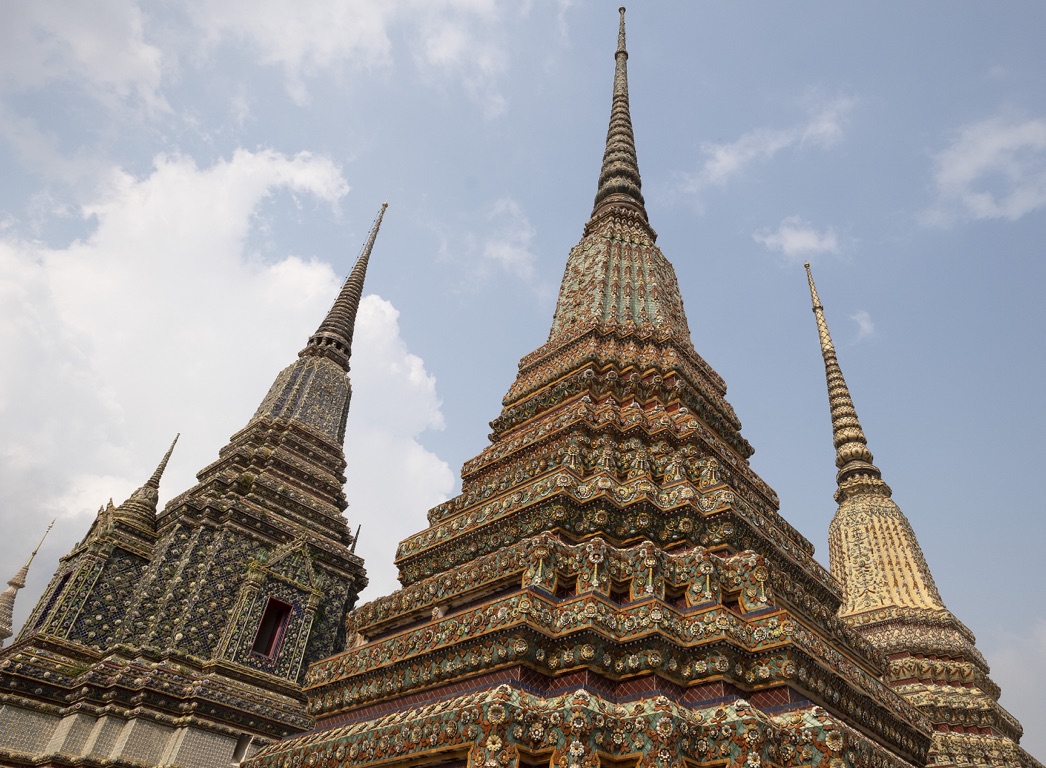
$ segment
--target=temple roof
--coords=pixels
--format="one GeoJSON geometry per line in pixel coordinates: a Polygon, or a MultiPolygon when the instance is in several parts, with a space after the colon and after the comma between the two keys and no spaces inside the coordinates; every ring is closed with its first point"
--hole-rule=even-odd
{"type": "Polygon", "coordinates": [[[936,723],[931,752],[939,765],[983,763],[982,755],[990,755],[997,764],[1035,766],[1040,764],[1017,746],[1023,731],[1017,720],[998,704],[999,687],[989,679],[987,662],[976,647],[974,635],[946,608],[909,520],[895,502],[873,459],[840,367],[809,264],[805,265],[826,373],[838,472],[835,499],[840,503],[829,527],[830,569],[843,588],[843,599],[837,615],[890,660],[885,678],[897,691],[936,723]],[[974,716],[979,726],[975,736],[964,735],[974,716]]]}

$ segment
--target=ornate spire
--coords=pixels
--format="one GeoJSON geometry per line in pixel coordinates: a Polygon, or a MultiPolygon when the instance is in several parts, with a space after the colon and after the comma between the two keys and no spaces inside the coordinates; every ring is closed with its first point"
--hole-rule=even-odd
{"type": "Polygon", "coordinates": [[[838,471],[835,498],[840,504],[829,528],[830,568],[843,587],[844,599],[838,615],[859,627],[911,610],[926,612],[955,621],[943,604],[911,524],[892,498],[890,489],[875,466],[840,367],[808,262],[805,266],[825,365],[838,471]]]}
{"type": "Polygon", "coordinates": [[[284,419],[306,425],[323,433],[341,450],[351,394],[348,373],[354,328],[369,261],[384,214],[389,204],[383,203],[374,221],[368,238],[357,261],[325,318],[294,362],[280,373],[256,412],[252,424],[259,419],[284,419]]]}
{"type": "Polygon", "coordinates": [[[589,227],[610,208],[626,208],[634,211],[645,224],[649,225],[643,197],[641,191],[641,181],[629,108],[625,27],[625,8],[621,6],[618,42],[615,57],[616,63],[611,114],[604,156],[592,213],[589,222],[589,227]]]}
{"type": "Polygon", "coordinates": [[[998,703],[999,687],[989,679],[987,663],[976,647],[974,635],[946,608],[909,520],[895,502],[875,465],[842,374],[808,263],[806,269],[826,371],[838,468],[837,510],[829,526],[830,569],[844,590],[838,616],[881,652],[888,661],[883,680],[933,721],[935,728],[930,752],[939,764],[963,764],[973,755],[1007,756],[998,762],[1008,765],[1036,765],[1017,745],[1023,729],[998,703]],[[973,737],[965,729],[974,721],[984,724],[973,737]]]}
{"type": "Polygon", "coordinates": [[[160,481],[179,438],[180,432],[174,439],[161,461],[149,479],[122,504],[114,509],[114,517],[141,527],[145,527],[148,531],[155,531],[156,517],[160,481]]]}
{"type": "Polygon", "coordinates": [[[20,570],[8,581],[8,588],[0,596],[0,647],[13,633],[13,613],[16,595],[18,591],[25,586],[29,568],[32,562],[54,524],[56,520],[52,520],[45,531],[40,541],[20,570]]]}
{"type": "Polygon", "coordinates": [[[836,495],[837,501],[842,501],[856,485],[850,481],[860,478],[862,485],[873,485],[878,487],[882,495],[889,496],[891,492],[888,486],[882,481],[881,472],[873,463],[873,456],[867,446],[867,440],[860,423],[847,385],[840,368],[812,275],[810,264],[805,265],[826,373],[836,458],[838,489],[836,495]]]}
{"type": "Polygon", "coordinates": [[[369,236],[358,259],[326,317],[317,330],[310,338],[305,348],[299,353],[299,357],[322,356],[332,359],[348,371],[355,322],[370,256],[388,203],[384,202],[381,207],[372,226],[369,236]]]}
{"type": "Polygon", "coordinates": [[[643,200],[628,100],[624,13],[621,9],[610,123],[594,208],[585,228],[582,240],[569,255],[548,342],[551,348],[593,329],[671,337],[691,351],[693,347],[674,268],[655,245],[656,234],[650,225],[643,200]]]}

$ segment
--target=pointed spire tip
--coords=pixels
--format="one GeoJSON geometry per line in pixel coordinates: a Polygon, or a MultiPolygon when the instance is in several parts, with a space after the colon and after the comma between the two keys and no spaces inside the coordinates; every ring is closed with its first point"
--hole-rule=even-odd
{"type": "Polygon", "coordinates": [[[837,482],[836,498],[841,501],[851,492],[847,488],[847,482],[852,478],[864,478],[865,484],[875,486],[879,491],[889,495],[889,488],[882,479],[880,470],[872,463],[874,459],[867,445],[867,440],[857,415],[850,392],[842,373],[810,268],[810,263],[805,265],[825,370],[833,432],[833,442],[836,450],[837,482]]]}
{"type": "Polygon", "coordinates": [[[625,211],[638,216],[644,226],[650,227],[641,190],[642,183],[640,177],[633,130],[629,109],[625,15],[625,9],[622,5],[619,9],[620,14],[619,31],[615,56],[615,71],[613,85],[611,113],[604,155],[592,212],[586,230],[610,211],[625,211]]]}
{"type": "Polygon", "coordinates": [[[160,481],[180,437],[180,431],[176,435],[164,456],[154,472],[145,485],[158,489],[160,481]]]}
{"type": "Polygon", "coordinates": [[[618,46],[615,54],[623,54],[627,57],[625,29],[625,7],[622,6],[618,8],[620,16],[618,46]]]}
{"type": "Polygon", "coordinates": [[[355,321],[361,299],[368,264],[388,203],[383,202],[373,224],[367,240],[363,247],[359,256],[341,290],[324,320],[300,353],[298,357],[313,356],[327,357],[338,363],[348,372],[355,321]]]}

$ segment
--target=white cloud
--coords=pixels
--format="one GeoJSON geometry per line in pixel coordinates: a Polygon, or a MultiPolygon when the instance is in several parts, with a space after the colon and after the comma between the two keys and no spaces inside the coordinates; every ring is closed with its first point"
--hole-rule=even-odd
{"type": "Polygon", "coordinates": [[[277,0],[189,0],[185,11],[194,29],[196,52],[183,43],[191,37],[170,18],[161,18],[158,10],[131,0],[100,0],[91,3],[57,0],[49,2],[15,2],[7,5],[0,31],[0,90],[36,89],[54,81],[77,83],[101,101],[134,99],[151,109],[168,109],[160,88],[166,70],[175,71],[180,57],[202,53],[229,41],[245,45],[261,63],[282,68],[290,96],[301,105],[309,100],[307,80],[322,73],[337,72],[348,66],[369,71],[394,64],[392,38],[401,37],[423,77],[443,87],[462,87],[490,118],[504,113],[507,103],[497,84],[507,65],[508,5],[489,0],[391,0],[379,3],[368,0],[330,0],[293,4],[277,0]],[[146,40],[148,23],[171,28],[163,40],[146,40]]]}
{"type": "MultiPolygon", "coordinates": [[[[328,264],[290,255],[266,261],[246,248],[261,203],[273,194],[297,193],[335,205],[349,188],[337,167],[325,157],[244,151],[204,169],[182,156],[160,156],[144,178],[114,170],[106,196],[84,208],[91,234],[64,247],[51,247],[23,237],[12,224],[0,231],[0,359],[0,418],[5,434],[0,457],[0,523],[9,534],[0,543],[0,562],[20,562],[27,553],[7,549],[16,542],[35,539],[53,516],[61,518],[31,574],[32,583],[19,599],[19,615],[29,610],[57,558],[85,533],[90,517],[110,496],[119,502],[148,477],[176,432],[183,434],[163,482],[164,499],[192,485],[194,472],[211,462],[230,434],[245,424],[278,371],[292,360],[335,296],[340,281],[328,264]]],[[[412,472],[410,487],[386,495],[381,505],[359,505],[377,519],[409,516],[397,503],[441,498],[450,488],[448,468],[412,438],[442,423],[433,380],[399,338],[392,305],[369,298],[361,309],[354,366],[355,411],[371,411],[365,403],[377,389],[384,427],[363,423],[372,471],[358,481],[388,485],[380,467],[412,472]]],[[[350,489],[350,498],[378,498],[377,492],[350,489]]]]}
{"type": "Polygon", "coordinates": [[[1016,220],[1032,212],[1046,208],[1046,118],[1022,119],[1007,117],[994,117],[962,128],[951,145],[935,156],[934,169],[934,183],[937,195],[937,202],[922,218],[929,225],[948,226],[958,218],[978,220],[991,219],[1016,220]]]}
{"type": "Polygon", "coordinates": [[[0,103],[0,137],[10,145],[20,164],[40,175],[48,181],[57,180],[74,187],[84,185],[90,186],[98,180],[99,176],[107,171],[107,167],[81,147],[71,153],[63,152],[59,145],[59,139],[52,133],[41,129],[35,120],[20,116],[0,103]]]}
{"type": "Polygon", "coordinates": [[[704,142],[701,149],[705,159],[700,170],[685,181],[685,191],[694,192],[709,186],[725,184],[755,162],[769,160],[781,151],[789,148],[810,146],[828,148],[841,141],[846,121],[856,102],[853,98],[842,97],[817,105],[806,121],[785,129],[760,128],[747,133],[733,142],[725,143],[704,142]]]}
{"type": "Polygon", "coordinates": [[[502,115],[507,109],[507,102],[498,87],[498,78],[505,71],[507,64],[505,30],[501,24],[502,16],[494,2],[457,2],[453,0],[434,7],[425,3],[410,14],[416,17],[421,10],[418,26],[419,43],[417,47],[416,62],[422,73],[434,73],[445,81],[463,83],[468,94],[481,105],[485,116],[489,119],[502,115]]]}
{"type": "Polygon", "coordinates": [[[364,558],[370,581],[364,600],[389,593],[399,587],[394,560],[397,543],[427,526],[426,511],[447,498],[456,483],[450,467],[418,442],[418,435],[429,429],[440,429],[444,426],[434,378],[426,371],[422,359],[410,353],[400,335],[397,309],[379,296],[366,296],[361,303],[353,345],[352,373],[353,395],[346,438],[348,515],[351,525],[363,524],[357,553],[364,558]]]}
{"type": "Polygon", "coordinates": [[[494,225],[494,230],[482,245],[483,257],[516,277],[529,281],[534,278],[534,265],[537,257],[529,250],[535,231],[521,207],[516,201],[509,198],[502,198],[493,204],[486,219],[494,225]]]}
{"type": "Polygon", "coordinates": [[[479,102],[486,115],[493,118],[505,111],[505,101],[497,86],[497,78],[505,69],[503,14],[493,0],[390,0],[378,4],[369,0],[323,0],[302,4],[289,4],[280,0],[194,0],[190,4],[190,17],[211,46],[230,40],[246,44],[263,63],[282,67],[291,96],[299,105],[308,102],[307,79],[323,71],[336,71],[347,65],[367,69],[390,67],[394,62],[392,38],[402,29],[409,40],[420,73],[443,84],[463,85],[467,93],[479,102]]]}
{"type": "Polygon", "coordinates": [[[840,250],[838,239],[833,227],[820,231],[797,215],[784,218],[775,231],[765,231],[751,235],[754,240],[770,250],[781,253],[790,261],[801,262],[819,254],[828,253],[838,254],[840,250]]]}
{"type": "Polygon", "coordinates": [[[439,260],[454,264],[457,272],[465,276],[458,289],[466,292],[475,291],[489,286],[491,282],[509,279],[513,281],[512,288],[525,287],[530,289],[538,299],[543,300],[554,297],[558,284],[554,286],[539,276],[536,269],[537,257],[533,250],[533,242],[537,233],[522,206],[512,198],[501,198],[469,218],[469,228],[449,226],[443,221],[431,223],[434,236],[440,239],[439,260]]]}
{"type": "Polygon", "coordinates": [[[860,341],[875,335],[875,325],[867,311],[861,310],[850,316],[858,324],[858,333],[856,341],[860,341]]]}
{"type": "Polygon", "coordinates": [[[346,0],[334,0],[293,4],[275,0],[192,0],[188,6],[193,23],[204,33],[207,44],[216,45],[228,39],[247,44],[263,63],[282,67],[289,92],[298,103],[305,103],[308,99],[304,78],[324,70],[337,69],[347,62],[366,67],[380,67],[389,64],[391,46],[387,27],[397,4],[346,0]]]}
{"type": "Polygon", "coordinates": [[[150,107],[163,107],[164,103],[159,94],[162,64],[161,50],[144,40],[143,16],[139,7],[133,0],[101,0],[85,3],[74,0],[54,0],[47,2],[10,2],[4,6],[4,22],[0,27],[0,89],[15,90],[39,87],[51,81],[69,81],[82,83],[98,97],[123,99],[134,96],[150,107]]]}

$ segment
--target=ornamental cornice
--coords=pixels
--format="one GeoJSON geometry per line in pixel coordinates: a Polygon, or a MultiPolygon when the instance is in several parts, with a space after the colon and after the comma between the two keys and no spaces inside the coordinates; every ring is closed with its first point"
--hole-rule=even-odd
{"type": "Polygon", "coordinates": [[[736,414],[725,399],[726,383],[692,348],[680,344],[667,333],[632,331],[612,326],[595,326],[564,343],[541,354],[543,348],[523,358],[519,365],[519,375],[502,401],[507,406],[543,387],[549,386],[576,370],[592,366],[601,368],[611,364],[621,368],[634,368],[645,376],[679,376],[688,381],[695,391],[723,408],[730,419],[736,421],[736,414]]]}
{"type": "Polygon", "coordinates": [[[686,380],[672,375],[643,375],[638,372],[609,366],[598,370],[594,366],[575,371],[568,376],[503,409],[501,414],[491,422],[491,439],[495,444],[543,412],[554,408],[581,394],[586,394],[598,401],[612,396],[620,403],[631,398],[646,402],[653,401],[667,404],[677,400],[683,403],[727,444],[744,459],[749,458],[755,451],[740,433],[740,423],[725,416],[723,411],[691,388],[686,380]]]}
{"type": "Polygon", "coordinates": [[[664,598],[666,590],[678,590],[688,607],[720,599],[724,592],[735,595],[745,612],[766,607],[771,601],[770,573],[761,557],[749,551],[723,558],[702,547],[667,553],[648,541],[626,548],[614,548],[599,538],[576,544],[566,543],[546,532],[474,560],[461,568],[439,574],[363,605],[347,616],[347,633],[372,637],[403,621],[427,619],[427,613],[497,589],[500,584],[515,582],[554,593],[561,584],[580,593],[593,592],[606,596],[625,589],[629,601],[649,596],[664,598]]]}
{"type": "Polygon", "coordinates": [[[899,657],[895,656],[890,658],[886,672],[886,677],[896,688],[913,682],[920,683],[942,683],[965,686],[975,686],[996,701],[1001,694],[1001,689],[988,676],[986,671],[978,665],[964,659],[952,659],[933,656],[918,656],[905,654],[899,657]]]}
{"type": "Polygon", "coordinates": [[[986,673],[988,669],[987,662],[975,645],[972,633],[947,610],[930,611],[920,609],[892,607],[861,615],[840,617],[885,654],[895,653],[941,655],[956,659],[965,659],[986,673]]]}
{"type": "MultiPolygon", "coordinates": [[[[738,508],[752,525],[763,530],[775,543],[810,571],[823,576],[831,583],[831,577],[810,555],[811,544],[776,513],[760,512],[738,498],[733,489],[722,484],[703,488],[682,480],[661,488],[646,475],[619,482],[615,473],[600,471],[581,479],[574,470],[551,472],[539,478],[514,485],[483,503],[455,511],[454,515],[439,520],[428,528],[403,540],[398,547],[396,562],[406,572],[411,562],[434,548],[464,537],[483,537],[486,529],[495,521],[517,515],[524,509],[536,504],[557,499],[586,505],[604,499],[615,505],[645,504],[657,514],[672,513],[674,517],[690,509],[705,516],[730,507],[738,508]]],[[[648,515],[643,526],[655,521],[648,515]]],[[[641,527],[626,535],[643,532],[641,527]]],[[[617,538],[627,534],[623,528],[617,538]]]]}
{"type": "MultiPolygon", "coordinates": [[[[495,689],[431,703],[427,706],[326,730],[322,739],[301,738],[268,747],[254,758],[261,768],[294,768],[331,762],[367,766],[381,766],[434,757],[465,759],[470,768],[486,765],[518,768],[520,750],[551,764],[595,768],[601,757],[614,759],[641,755],[646,762],[677,768],[687,764],[724,763],[732,768],[770,764],[791,768],[801,765],[826,768],[845,753],[854,768],[910,768],[910,764],[890,753],[856,731],[839,723],[817,706],[772,719],[743,700],[694,710],[660,696],[642,697],[624,706],[582,690],[559,696],[539,696],[504,684],[495,689]]],[[[926,743],[913,746],[917,756],[925,756],[926,743]]]]}
{"type": "MultiPolygon", "coordinates": [[[[359,579],[364,573],[362,558],[350,551],[347,540],[324,535],[321,526],[326,517],[318,517],[308,507],[300,506],[290,509],[293,514],[275,515],[266,507],[238,498],[209,498],[189,497],[166,521],[161,530],[162,536],[169,536],[183,528],[188,529],[203,527],[234,530],[264,546],[273,547],[295,540],[307,532],[317,565],[334,573],[359,579]]],[[[345,522],[342,537],[348,537],[348,528],[345,522]]]]}
{"type": "MultiPolygon", "coordinates": [[[[656,405],[645,408],[634,401],[624,406],[611,397],[595,401],[587,394],[536,416],[511,435],[505,436],[464,465],[462,470],[463,490],[461,496],[435,507],[429,514],[430,522],[474,501],[477,483],[488,483],[491,472],[510,473],[497,481],[504,489],[554,465],[572,468],[579,474],[592,471],[599,463],[592,451],[605,448],[608,439],[620,460],[630,451],[643,450],[652,477],[662,474],[665,485],[682,479],[682,465],[701,458],[704,453],[720,462],[723,471],[751,503],[775,514],[779,503],[776,494],[752,471],[751,467],[685,407],[656,405]]],[[[621,476],[633,474],[642,468],[622,465],[617,470],[621,476]]],[[[798,532],[792,529],[793,537],[813,549],[798,532]]]]}
{"type": "Polygon", "coordinates": [[[174,727],[205,723],[208,729],[240,735],[245,728],[273,739],[310,728],[312,719],[302,713],[296,689],[280,681],[226,664],[209,664],[184,654],[144,653],[128,646],[118,646],[114,653],[90,653],[79,644],[46,637],[37,639],[34,644],[0,657],[0,704],[9,704],[61,717],[78,713],[110,714],[122,719],[139,716],[174,727]]]}
{"type": "MultiPolygon", "coordinates": [[[[749,691],[790,684],[848,718],[860,720],[872,732],[908,752],[927,742],[933,727],[928,719],[874,678],[850,679],[791,642],[761,651],[746,650],[734,634],[736,617],[723,619],[717,614],[707,639],[681,647],[659,634],[636,635],[634,640],[618,643],[606,639],[591,626],[565,634],[550,635],[531,624],[502,627],[485,635],[461,638],[443,650],[361,669],[342,678],[309,688],[309,710],[325,728],[352,720],[354,711],[381,701],[403,715],[428,706],[416,698],[426,691],[520,665],[548,676],[552,686],[557,676],[588,668],[610,681],[626,681],[654,673],[673,691],[711,681],[724,680],[749,691]],[[413,696],[411,708],[397,706],[397,696],[413,696]]],[[[770,615],[752,632],[785,632],[788,619],[770,615]]],[[[527,615],[531,620],[549,609],[539,598],[532,601],[527,615]]],[[[556,615],[544,616],[546,626],[555,625],[556,615]]]]}
{"type": "MultiPolygon", "coordinates": [[[[642,502],[656,512],[685,513],[688,509],[705,515],[729,507],[734,501],[734,494],[724,486],[701,492],[688,483],[667,489],[660,489],[646,477],[620,483],[608,476],[595,476],[583,482],[572,472],[558,471],[530,483],[516,487],[477,508],[463,511],[453,518],[437,524],[402,541],[397,551],[396,563],[402,567],[437,546],[467,535],[474,537],[481,536],[485,528],[502,519],[544,500],[560,499],[578,504],[605,500],[616,505],[630,505],[642,502]]],[[[654,520],[648,514],[640,517],[635,531],[640,532],[654,520]]]]}
{"type": "MultiPolygon", "coordinates": [[[[561,667],[585,666],[615,678],[655,669],[685,684],[700,678],[709,668],[687,666],[698,650],[713,649],[724,643],[750,654],[766,653],[787,642],[797,626],[782,611],[744,618],[716,604],[685,613],[661,602],[647,601],[621,606],[598,594],[560,601],[537,590],[522,592],[435,620],[421,627],[362,645],[312,666],[305,686],[312,699],[343,684],[361,686],[380,698],[383,689],[358,680],[386,670],[412,670],[420,665],[440,670],[433,682],[470,674],[504,663],[524,661],[551,674],[561,667]],[[466,644],[479,649],[496,633],[499,647],[514,644],[505,654],[477,652],[459,669],[452,660],[462,658],[466,644]],[[551,647],[578,647],[575,655],[551,654],[551,647]],[[630,658],[638,652],[645,662],[630,658]]],[[[769,676],[760,674],[758,679],[767,683],[769,676]]],[[[355,706],[366,699],[353,700],[355,706]]]]}
{"type": "Polygon", "coordinates": [[[990,766],[998,768],[1044,768],[1042,764],[1010,739],[1000,738],[994,735],[947,732],[936,732],[934,736],[931,752],[931,766],[990,766]]]}

